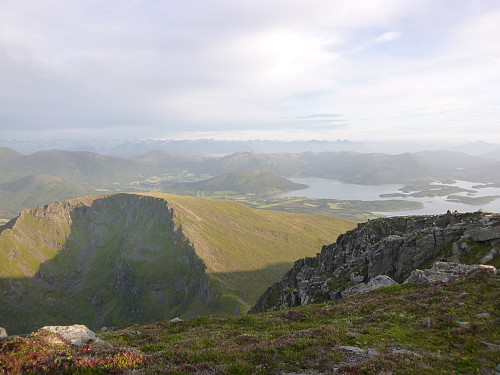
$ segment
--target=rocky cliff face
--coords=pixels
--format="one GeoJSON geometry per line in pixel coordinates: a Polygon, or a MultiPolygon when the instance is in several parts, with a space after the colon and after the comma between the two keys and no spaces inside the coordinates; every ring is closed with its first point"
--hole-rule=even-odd
{"type": "Polygon", "coordinates": [[[359,283],[366,283],[380,275],[386,275],[398,282],[403,282],[415,268],[428,268],[436,260],[464,263],[492,264],[498,268],[500,257],[500,214],[493,214],[482,212],[460,214],[448,212],[444,215],[384,218],[369,221],[339,237],[335,243],[323,247],[320,253],[315,257],[301,259],[294,263],[294,267],[285,274],[280,282],[275,283],[261,296],[251,312],[279,310],[284,308],[339,299],[343,291],[359,283]]]}
{"type": "Polygon", "coordinates": [[[171,318],[177,316],[188,316],[210,313],[218,294],[211,286],[205,271],[205,266],[179,228],[174,223],[172,209],[165,200],[151,197],[123,194],[108,196],[97,196],[61,202],[23,211],[17,219],[0,229],[0,322],[12,333],[26,332],[47,324],[62,324],[83,323],[95,329],[105,326],[113,326],[171,318]]]}
{"type": "Polygon", "coordinates": [[[15,219],[0,228],[0,322],[10,333],[25,333],[45,325],[85,324],[92,329],[182,317],[213,314],[222,315],[246,313],[262,293],[301,257],[313,255],[322,244],[334,241],[339,234],[354,227],[354,223],[341,219],[252,209],[236,202],[155,193],[151,195],[117,194],[88,197],[55,203],[24,211],[15,219]]]}

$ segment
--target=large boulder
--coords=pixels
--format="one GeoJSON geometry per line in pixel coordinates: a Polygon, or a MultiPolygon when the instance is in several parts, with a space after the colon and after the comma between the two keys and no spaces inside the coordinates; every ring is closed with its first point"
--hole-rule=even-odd
{"type": "Polygon", "coordinates": [[[111,346],[110,344],[100,339],[96,336],[94,332],[84,325],[75,324],[70,326],[46,326],[41,328],[40,330],[51,332],[59,335],[73,345],[79,346],[84,345],[90,342],[94,342],[95,344],[107,346],[111,346]]]}
{"type": "Polygon", "coordinates": [[[0,327],[0,339],[3,339],[8,337],[7,332],[3,327],[0,327]]]}
{"type": "Polygon", "coordinates": [[[393,279],[386,275],[378,275],[367,283],[358,284],[348,288],[342,291],[341,293],[342,299],[353,295],[367,293],[374,290],[385,287],[397,284],[393,279]]]}
{"type": "Polygon", "coordinates": [[[411,272],[410,276],[403,283],[423,283],[434,284],[446,282],[461,276],[465,276],[477,271],[481,271],[495,273],[496,271],[495,267],[488,265],[478,264],[480,265],[470,265],[447,262],[435,262],[431,269],[419,270],[417,269],[411,272]]]}

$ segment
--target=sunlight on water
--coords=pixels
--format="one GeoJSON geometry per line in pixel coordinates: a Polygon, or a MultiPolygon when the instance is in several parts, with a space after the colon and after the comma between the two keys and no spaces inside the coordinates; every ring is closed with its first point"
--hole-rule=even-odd
{"type": "MultiPolygon", "coordinates": [[[[380,194],[401,193],[400,189],[404,186],[400,184],[368,185],[351,184],[332,179],[320,178],[289,178],[294,182],[309,185],[307,189],[280,194],[278,197],[299,197],[329,199],[346,200],[361,200],[370,201],[374,200],[405,199],[420,202],[425,205],[423,209],[380,213],[388,216],[399,215],[414,215],[437,214],[445,213],[447,210],[463,212],[472,212],[481,209],[492,212],[500,212],[500,197],[486,204],[476,205],[465,204],[460,202],[447,201],[447,196],[425,197],[420,198],[412,197],[381,198],[380,194]]],[[[485,185],[481,183],[468,181],[455,181],[455,183],[443,184],[437,182],[431,185],[454,186],[475,191],[475,193],[470,194],[466,192],[455,193],[451,195],[463,196],[479,197],[500,195],[500,188],[496,187],[485,187],[477,188],[485,185]]]]}

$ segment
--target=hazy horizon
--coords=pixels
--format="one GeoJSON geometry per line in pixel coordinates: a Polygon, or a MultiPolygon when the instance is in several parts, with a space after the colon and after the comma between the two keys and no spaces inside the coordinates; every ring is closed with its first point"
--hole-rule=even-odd
{"type": "Polygon", "coordinates": [[[500,2],[493,0],[422,1],[380,0],[347,2],[338,0],[304,1],[200,1],[118,0],[113,2],[65,0],[20,0],[0,3],[0,138],[17,140],[50,139],[130,139],[329,140],[348,139],[354,141],[397,140],[469,142],[479,140],[500,143],[500,43],[500,2]]]}

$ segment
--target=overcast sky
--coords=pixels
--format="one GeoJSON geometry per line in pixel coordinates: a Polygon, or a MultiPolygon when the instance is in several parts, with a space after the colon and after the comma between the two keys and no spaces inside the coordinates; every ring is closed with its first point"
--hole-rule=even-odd
{"type": "Polygon", "coordinates": [[[353,139],[486,140],[500,143],[500,0],[181,0],[0,0],[0,138],[21,139],[54,138],[124,138],[307,139],[353,139]]]}

